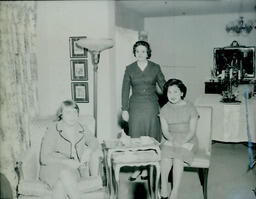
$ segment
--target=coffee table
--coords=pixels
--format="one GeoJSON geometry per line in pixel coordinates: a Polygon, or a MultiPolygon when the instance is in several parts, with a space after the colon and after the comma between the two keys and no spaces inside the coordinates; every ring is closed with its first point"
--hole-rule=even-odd
{"type": "Polygon", "coordinates": [[[159,180],[160,176],[160,152],[159,143],[153,138],[148,137],[146,140],[139,138],[132,138],[124,144],[118,139],[112,140],[104,141],[103,146],[103,151],[106,168],[107,178],[107,184],[109,192],[110,198],[118,198],[119,180],[119,175],[121,167],[128,166],[134,167],[135,166],[149,166],[150,168],[148,182],[151,198],[157,198],[159,180]],[[155,178],[154,180],[153,171],[154,167],[156,172],[155,178]]]}

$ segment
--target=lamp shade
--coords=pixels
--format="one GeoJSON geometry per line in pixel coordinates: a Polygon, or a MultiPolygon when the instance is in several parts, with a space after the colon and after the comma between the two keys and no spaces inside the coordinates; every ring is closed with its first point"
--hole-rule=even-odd
{"type": "Polygon", "coordinates": [[[82,38],[84,39],[79,39],[77,42],[77,46],[81,48],[85,48],[92,52],[100,52],[107,49],[112,48],[114,44],[112,39],[102,39],[86,38],[82,38]]]}

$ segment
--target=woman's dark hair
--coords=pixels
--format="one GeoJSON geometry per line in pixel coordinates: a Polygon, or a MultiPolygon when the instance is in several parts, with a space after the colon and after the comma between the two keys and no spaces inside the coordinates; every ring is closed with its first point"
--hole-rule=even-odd
{"type": "Polygon", "coordinates": [[[138,46],[142,46],[146,47],[147,51],[147,59],[150,59],[151,57],[151,50],[150,46],[148,42],[144,41],[140,40],[142,41],[138,41],[134,44],[133,49],[133,53],[135,57],[136,55],[136,49],[138,46]]]}
{"type": "Polygon", "coordinates": [[[183,82],[181,80],[177,79],[169,79],[164,85],[164,90],[163,88],[164,92],[163,90],[165,96],[167,97],[168,88],[171,86],[176,85],[180,90],[183,94],[181,97],[181,99],[184,99],[186,95],[187,91],[187,89],[183,82]]]}
{"type": "Polygon", "coordinates": [[[63,101],[57,111],[57,119],[58,121],[62,120],[62,115],[64,107],[73,107],[77,112],[79,115],[79,108],[75,101],[71,100],[67,100],[63,101]]]}

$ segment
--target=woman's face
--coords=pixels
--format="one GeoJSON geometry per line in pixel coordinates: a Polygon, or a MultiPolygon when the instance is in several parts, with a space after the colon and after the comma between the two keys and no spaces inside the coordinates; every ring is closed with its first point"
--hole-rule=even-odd
{"type": "Polygon", "coordinates": [[[70,125],[72,125],[76,124],[76,123],[78,120],[78,114],[77,110],[73,107],[71,106],[67,106],[69,107],[64,107],[62,113],[62,120],[66,123],[70,125]]]}
{"type": "Polygon", "coordinates": [[[138,61],[143,61],[147,60],[148,55],[147,54],[147,48],[144,46],[140,45],[136,47],[135,53],[135,57],[136,57],[138,61]]]}
{"type": "Polygon", "coordinates": [[[168,87],[167,95],[169,102],[174,103],[172,104],[176,104],[180,102],[181,102],[182,99],[180,98],[184,95],[183,94],[179,88],[180,87],[175,86],[177,85],[173,85],[168,87]]]}

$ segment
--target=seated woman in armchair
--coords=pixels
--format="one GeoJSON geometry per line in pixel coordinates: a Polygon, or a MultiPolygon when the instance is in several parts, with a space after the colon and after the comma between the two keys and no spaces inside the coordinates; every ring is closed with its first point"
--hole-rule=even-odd
{"type": "Polygon", "coordinates": [[[72,199],[79,199],[85,187],[83,182],[85,182],[82,177],[82,168],[86,162],[89,162],[89,168],[91,176],[98,176],[99,162],[100,146],[97,140],[90,132],[86,132],[84,128],[79,121],[79,107],[73,100],[67,100],[63,101],[57,113],[58,121],[51,125],[44,136],[41,147],[40,158],[40,180],[48,184],[53,189],[52,198],[57,199],[59,198],[64,199],[68,197],[72,199]]]}

